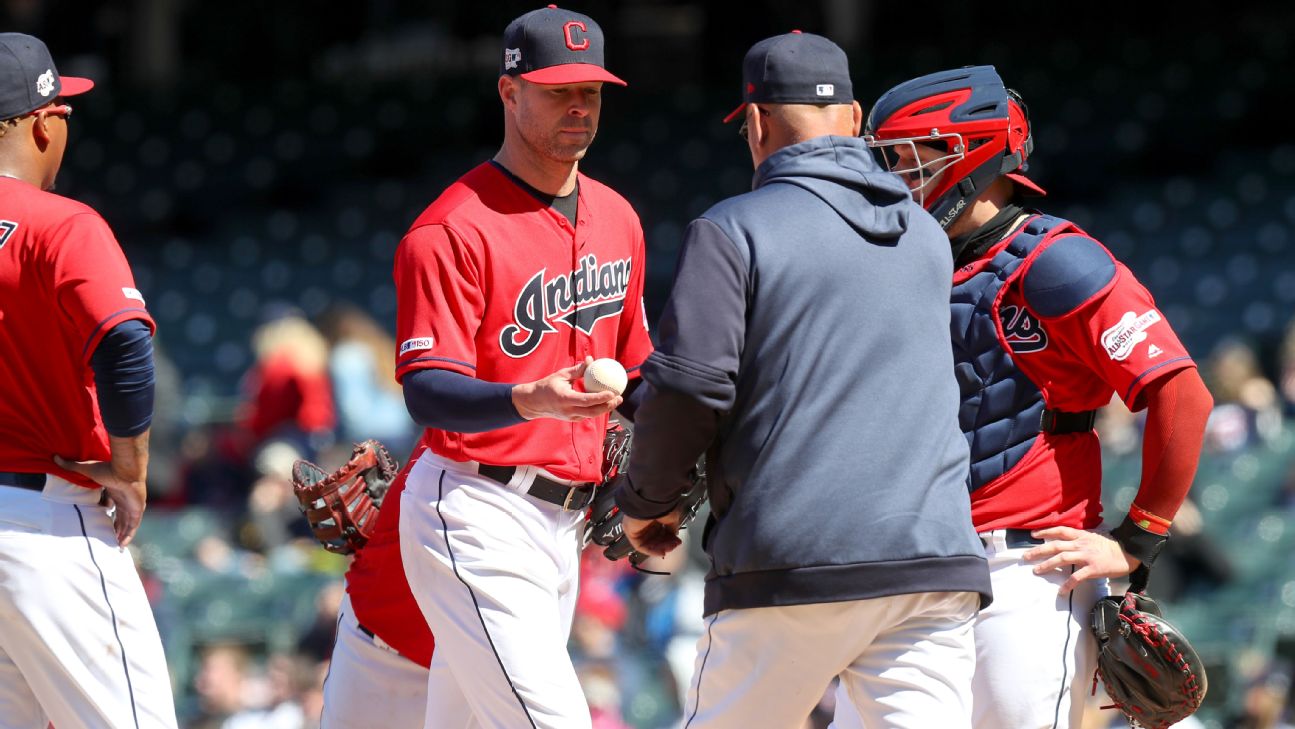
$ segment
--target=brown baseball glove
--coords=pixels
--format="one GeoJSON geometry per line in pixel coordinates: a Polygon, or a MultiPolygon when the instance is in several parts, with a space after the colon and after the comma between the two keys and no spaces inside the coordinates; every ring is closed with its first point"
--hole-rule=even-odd
{"type": "Polygon", "coordinates": [[[1207,689],[1206,672],[1196,652],[1181,632],[1163,618],[1158,604],[1145,594],[1130,589],[1125,595],[1101,598],[1093,609],[1091,627],[1099,647],[1097,675],[1102,680],[1115,708],[1120,709],[1132,726],[1150,729],[1164,729],[1194,713],[1204,699],[1207,689]]]}
{"type": "Polygon", "coordinates": [[[327,551],[339,554],[351,554],[366,544],[376,523],[381,502],[398,471],[398,465],[381,443],[371,439],[355,445],[350,460],[334,472],[327,473],[317,465],[305,460],[296,460],[292,472],[294,492],[315,536],[327,551]]]}

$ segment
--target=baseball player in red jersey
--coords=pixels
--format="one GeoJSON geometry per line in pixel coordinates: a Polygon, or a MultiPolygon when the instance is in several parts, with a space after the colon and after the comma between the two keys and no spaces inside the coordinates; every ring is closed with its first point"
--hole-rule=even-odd
{"type": "MultiPolygon", "coordinates": [[[[411,466],[418,461],[424,447],[417,447],[385,496],[376,527],[368,542],[357,553],[346,575],[347,594],[339,612],[337,636],[325,685],[321,729],[362,729],[377,726],[393,729],[420,729],[424,724],[427,707],[429,668],[436,642],[412,594],[404,573],[397,528],[400,511],[400,500],[411,466]]],[[[434,707],[434,715],[437,727],[470,727],[467,704],[462,701],[434,707]]]]}
{"type": "Polygon", "coordinates": [[[604,83],[625,84],[603,68],[604,46],[601,28],[590,17],[551,6],[518,17],[505,29],[498,89],[504,107],[505,137],[499,153],[455,182],[417,219],[399,245],[394,270],[398,294],[398,376],[413,420],[424,426],[422,453],[408,472],[398,514],[401,555],[411,591],[437,640],[429,671],[427,726],[442,726],[441,708],[463,703],[482,727],[589,727],[589,711],[566,648],[576,597],[584,512],[600,474],[607,415],[624,401],[613,392],[587,393],[574,387],[591,357],[620,360],[632,379],[651,350],[643,309],[644,243],[639,221],[626,200],[577,169],[596,132],[604,83]]]}
{"type": "Polygon", "coordinates": [[[103,219],[91,208],[51,193],[66,148],[70,97],[91,90],[91,80],[59,76],[45,44],[30,35],[0,33],[0,441],[0,725],[9,729],[45,729],[51,722],[60,729],[177,726],[164,653],[151,610],[127,546],[133,538],[144,512],[148,437],[153,401],[152,323],[120,247],[103,219]]]}
{"type": "MultiPolygon", "coordinates": [[[[1022,174],[1033,144],[1025,105],[989,65],[930,74],[896,86],[879,99],[869,116],[865,136],[948,233],[955,261],[951,325],[956,375],[962,394],[960,421],[972,451],[969,484],[973,518],[990,562],[994,603],[980,613],[976,626],[977,664],[973,685],[973,721],[977,728],[1078,727],[1093,675],[1095,646],[1086,622],[1093,604],[1107,592],[1107,578],[1134,574],[1134,581],[1144,579],[1193,480],[1211,401],[1194,364],[1147,290],[1108,250],[1073,223],[1032,210],[1024,197],[1044,192],[1022,174]],[[1141,485],[1127,516],[1109,535],[1094,531],[1102,523],[1100,450],[1093,426],[1094,411],[1109,402],[1115,393],[1133,410],[1147,410],[1141,485]]],[[[857,726],[838,713],[838,727],[857,726]]]]}

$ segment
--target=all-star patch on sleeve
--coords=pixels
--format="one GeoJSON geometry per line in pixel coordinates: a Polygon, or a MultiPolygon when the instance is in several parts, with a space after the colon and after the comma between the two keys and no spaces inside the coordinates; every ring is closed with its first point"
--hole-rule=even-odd
{"type": "Polygon", "coordinates": [[[1081,307],[1070,315],[1048,322],[1050,331],[1064,339],[1115,391],[1129,407],[1136,410],[1141,408],[1140,395],[1148,384],[1177,371],[1196,366],[1189,354],[1149,292],[1123,264],[1117,263],[1115,281],[1108,291],[1081,307]]]}
{"type": "Polygon", "coordinates": [[[485,303],[478,252],[471,243],[444,225],[420,225],[409,231],[399,245],[394,266],[394,276],[397,293],[397,354],[396,377],[399,381],[409,372],[417,369],[440,368],[475,377],[477,358],[475,336],[481,324],[485,303]]]}

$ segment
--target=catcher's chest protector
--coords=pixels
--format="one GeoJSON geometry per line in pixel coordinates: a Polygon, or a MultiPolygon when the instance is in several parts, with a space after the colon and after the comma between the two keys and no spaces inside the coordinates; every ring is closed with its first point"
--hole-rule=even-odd
{"type": "Polygon", "coordinates": [[[954,283],[951,295],[951,331],[956,374],[961,396],[959,424],[970,445],[971,467],[968,479],[969,490],[973,491],[1010,471],[1031,448],[1040,431],[1040,421],[1045,405],[1043,395],[1035,384],[1013,361],[1001,320],[1000,306],[1004,295],[1032,257],[1043,249],[1042,244],[1074,227],[1070,222],[1054,217],[1041,215],[1034,217],[981,269],[963,281],[954,283]]]}

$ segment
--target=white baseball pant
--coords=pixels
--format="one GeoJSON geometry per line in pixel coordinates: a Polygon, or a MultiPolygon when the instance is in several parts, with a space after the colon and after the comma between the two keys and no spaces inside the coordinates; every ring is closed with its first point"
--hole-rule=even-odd
{"type": "Polygon", "coordinates": [[[520,467],[509,486],[475,473],[476,463],[457,463],[426,451],[410,472],[401,503],[400,525],[401,552],[410,587],[437,641],[429,677],[426,727],[440,727],[436,708],[465,702],[477,723],[485,729],[588,729],[591,725],[589,709],[566,647],[574,613],[579,574],[579,555],[584,518],[583,510],[569,510],[525,496],[537,469],[520,467]]]}
{"type": "Polygon", "coordinates": [[[801,728],[834,677],[840,677],[838,701],[853,706],[862,726],[901,729],[970,728],[971,679],[974,668],[974,645],[971,628],[981,598],[975,593],[955,592],[906,594],[865,600],[721,611],[707,618],[706,632],[699,641],[697,659],[682,725],[686,729],[801,728]]]}
{"type": "MultiPolygon", "coordinates": [[[[982,534],[991,575],[994,600],[975,620],[976,667],[972,685],[971,716],[974,729],[1079,729],[1095,666],[1095,644],[1087,627],[1088,616],[1094,603],[1108,592],[1105,580],[1085,580],[1070,596],[1058,596],[1058,588],[1069,576],[1070,568],[1035,576],[1033,563],[1026,563],[1021,557],[1032,545],[1009,545],[1005,529],[982,534]]],[[[834,728],[853,729],[874,724],[860,724],[837,692],[838,705],[834,728]]]]}
{"type": "Polygon", "coordinates": [[[1096,664],[1096,645],[1088,626],[1091,609],[1109,590],[1106,579],[1084,581],[1069,596],[1059,596],[1058,590],[1073,568],[1057,569],[1042,575],[1033,574],[1034,565],[1021,559],[1028,546],[1009,547],[1002,530],[983,534],[995,601],[979,615],[975,629],[977,664],[973,687],[973,721],[976,729],[1000,729],[1004,727],[1051,729],[1077,729],[1081,727],[1085,700],[1090,692],[1096,664]]]}
{"type": "MultiPolygon", "coordinates": [[[[323,708],[320,729],[369,729],[374,726],[389,729],[423,729],[427,708],[428,669],[404,657],[379,639],[362,631],[355,617],[348,594],[342,602],[339,612],[337,635],[328,672],[323,685],[323,708]]],[[[471,726],[466,704],[436,707],[436,724],[450,729],[466,729],[471,726]]]]}
{"type": "Polygon", "coordinates": [[[107,508],[99,505],[101,489],[86,489],[49,475],[44,493],[0,485],[0,729],[46,729],[51,722],[59,729],[173,729],[177,723],[165,657],[153,614],[130,553],[119,546],[107,508]]]}

